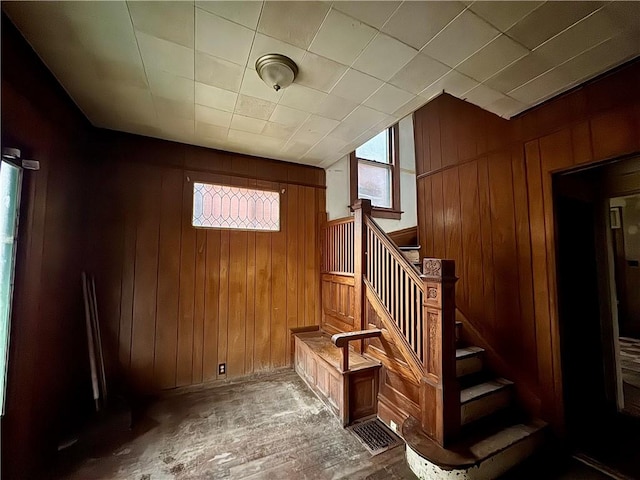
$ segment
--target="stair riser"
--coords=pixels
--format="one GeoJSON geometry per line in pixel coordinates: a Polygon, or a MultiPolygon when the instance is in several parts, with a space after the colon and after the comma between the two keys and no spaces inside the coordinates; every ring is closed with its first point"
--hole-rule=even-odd
{"type": "Polygon", "coordinates": [[[477,465],[466,469],[460,469],[446,470],[432,463],[417,453],[407,444],[406,450],[406,457],[408,465],[415,475],[421,480],[494,480],[529,457],[542,444],[544,437],[544,431],[540,430],[510,446],[499,453],[488,458],[477,465]]]}
{"type": "Polygon", "coordinates": [[[480,372],[483,368],[483,364],[481,356],[471,356],[466,358],[460,359],[456,361],[456,374],[458,378],[468,375],[480,372]]]}
{"type": "Polygon", "coordinates": [[[512,388],[504,388],[495,392],[466,403],[461,406],[461,424],[464,425],[489,415],[509,406],[512,400],[512,388]]]}

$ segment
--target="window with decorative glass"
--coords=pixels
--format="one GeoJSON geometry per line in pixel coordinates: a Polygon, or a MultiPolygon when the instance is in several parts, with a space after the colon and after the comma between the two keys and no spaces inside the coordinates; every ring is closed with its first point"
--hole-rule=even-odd
{"type": "Polygon", "coordinates": [[[280,231],[280,192],[214,184],[194,182],[192,226],[196,227],[261,231],[280,231]]]}
{"type": "Polygon", "coordinates": [[[398,154],[398,125],[396,124],[380,133],[356,149],[351,155],[350,169],[351,173],[351,201],[352,205],[358,198],[371,200],[373,216],[385,218],[400,218],[400,196],[398,154]]]}

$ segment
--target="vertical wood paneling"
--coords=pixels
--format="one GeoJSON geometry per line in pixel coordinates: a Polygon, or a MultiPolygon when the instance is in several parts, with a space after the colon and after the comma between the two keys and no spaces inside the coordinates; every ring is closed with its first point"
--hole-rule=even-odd
{"type": "Polygon", "coordinates": [[[202,382],[203,376],[204,345],[205,303],[206,277],[206,238],[207,232],[201,228],[196,231],[196,253],[195,276],[194,305],[193,339],[192,360],[192,383],[196,384],[202,382]]]}
{"type": "Polygon", "coordinates": [[[425,168],[425,155],[427,154],[427,150],[424,145],[423,135],[424,131],[423,120],[424,115],[421,110],[413,115],[414,129],[414,145],[415,151],[416,171],[421,173],[429,170],[425,168]]]}
{"type": "Polygon", "coordinates": [[[432,177],[427,177],[418,182],[422,189],[423,195],[417,200],[421,203],[423,214],[419,217],[421,220],[419,227],[420,235],[420,243],[424,250],[423,257],[435,257],[434,246],[434,242],[433,213],[434,209],[432,205],[432,177]]]}
{"type": "Polygon", "coordinates": [[[445,218],[443,190],[443,181],[442,174],[440,173],[432,176],[431,183],[431,202],[433,210],[432,209],[433,243],[433,254],[435,258],[446,258],[445,241],[445,218]]]}
{"type": "MultiPolygon", "coordinates": [[[[304,226],[305,252],[304,263],[305,267],[304,294],[305,303],[304,320],[305,325],[315,324],[316,293],[314,289],[318,276],[318,270],[316,270],[316,260],[317,250],[315,246],[316,231],[315,227],[317,219],[310,215],[306,215],[304,226]]],[[[315,210],[315,189],[308,187],[303,187],[304,193],[303,205],[314,205],[313,210],[315,210]]]]}
{"type": "Polygon", "coordinates": [[[218,342],[219,334],[218,330],[220,278],[220,244],[221,238],[220,231],[209,230],[206,236],[206,249],[205,296],[205,309],[203,346],[203,381],[207,381],[216,380],[218,373],[218,342]]]}
{"type": "MultiPolygon", "coordinates": [[[[136,235],[136,213],[134,208],[137,203],[137,189],[122,187],[121,193],[125,203],[129,205],[124,214],[123,253],[119,260],[122,268],[120,281],[121,287],[121,295],[120,322],[118,342],[119,348],[119,362],[127,371],[130,367],[131,357],[131,339],[133,320],[133,308],[135,265],[136,235]]],[[[119,174],[125,178],[135,173],[134,169],[128,166],[121,166],[118,170],[119,174]]]]}
{"type": "Polygon", "coordinates": [[[640,150],[640,139],[638,138],[637,131],[635,113],[631,107],[626,109],[608,112],[596,117],[591,120],[592,144],[593,154],[596,159],[605,159],[640,150]]]}
{"type": "Polygon", "coordinates": [[[512,168],[518,260],[518,267],[520,296],[520,339],[524,355],[519,355],[519,360],[523,371],[528,377],[532,385],[537,385],[537,374],[538,370],[536,356],[536,326],[533,293],[533,279],[529,213],[529,208],[527,194],[527,174],[525,164],[523,147],[519,145],[512,149],[512,168]]]}
{"type": "MultiPolygon", "coordinates": [[[[299,256],[298,252],[300,239],[298,237],[298,185],[289,185],[287,188],[286,202],[287,216],[287,268],[286,280],[287,290],[287,323],[286,328],[288,333],[290,328],[298,326],[298,260],[299,256]]],[[[285,343],[286,353],[285,357],[289,359],[291,355],[291,342],[287,341],[285,343]]]]}
{"type": "MultiPolygon", "coordinates": [[[[228,359],[228,339],[229,341],[228,326],[231,314],[230,309],[230,249],[231,235],[229,231],[221,230],[214,232],[208,232],[212,235],[219,235],[219,265],[217,270],[218,274],[219,289],[218,300],[218,309],[217,316],[209,320],[217,323],[218,337],[218,342],[217,347],[218,353],[217,364],[227,363],[228,359]]],[[[226,374],[216,376],[224,378],[226,374]]]]}
{"type": "Polygon", "coordinates": [[[463,262],[457,266],[459,276],[466,279],[466,287],[465,303],[472,317],[477,318],[482,316],[484,303],[481,236],[477,165],[474,161],[460,166],[459,170],[460,190],[462,239],[463,249],[463,262]]]}
{"type": "Polygon", "coordinates": [[[519,317],[519,298],[513,292],[519,292],[518,281],[518,264],[513,260],[517,259],[515,227],[514,201],[510,151],[504,151],[490,155],[488,159],[490,191],[491,219],[496,304],[495,319],[496,324],[500,326],[496,331],[498,340],[501,350],[506,352],[507,356],[515,358],[515,353],[518,349],[517,344],[511,340],[519,337],[520,323],[512,320],[519,317]]]}
{"type": "Polygon", "coordinates": [[[180,273],[180,282],[178,328],[177,368],[176,386],[190,385],[192,381],[193,359],[193,344],[194,310],[196,239],[196,231],[191,227],[192,215],[193,182],[186,182],[183,189],[182,212],[182,223],[180,273]]]}
{"type": "Polygon", "coordinates": [[[482,251],[483,285],[485,308],[484,320],[480,326],[480,330],[487,330],[493,328],[495,321],[495,289],[494,266],[494,258],[492,237],[491,216],[489,181],[488,166],[486,157],[481,157],[478,161],[478,186],[480,217],[480,228],[482,251]]]}
{"type": "MultiPolygon", "coordinates": [[[[248,232],[231,232],[227,235],[229,239],[228,250],[228,257],[232,260],[229,264],[228,287],[229,304],[227,330],[228,334],[227,357],[227,373],[230,377],[246,374],[245,361],[246,311],[247,275],[247,256],[248,232]]],[[[223,316],[220,316],[222,331],[223,316]]]]}
{"type": "MultiPolygon", "coordinates": [[[[445,232],[445,256],[438,258],[454,259],[457,265],[463,265],[463,251],[461,231],[460,194],[460,189],[458,173],[458,168],[454,168],[443,171],[443,184],[445,232]]],[[[467,281],[464,277],[460,277],[456,285],[456,297],[462,299],[468,298],[468,293],[466,290],[466,285],[467,281]]]]}
{"type": "Polygon", "coordinates": [[[137,177],[144,179],[138,186],[140,190],[140,200],[137,206],[135,268],[133,314],[133,323],[131,345],[131,373],[144,385],[152,382],[155,345],[156,310],[158,274],[158,250],[160,215],[156,203],[161,191],[161,172],[157,169],[153,169],[146,167],[139,170],[137,177]]]}
{"type": "Polygon", "coordinates": [[[540,158],[539,142],[537,140],[525,144],[525,157],[526,161],[529,201],[530,232],[531,236],[535,315],[536,319],[536,343],[538,350],[537,360],[539,373],[538,380],[541,385],[548,385],[552,380],[553,365],[551,355],[547,355],[551,350],[550,338],[548,334],[550,327],[549,297],[547,278],[547,259],[542,181],[542,174],[540,158]]]}
{"type": "Polygon", "coordinates": [[[247,373],[254,372],[255,326],[256,304],[255,298],[256,276],[256,232],[247,232],[247,262],[246,285],[247,290],[246,295],[246,308],[245,313],[246,317],[245,324],[245,369],[247,373]]]}
{"type": "MultiPolygon", "coordinates": [[[[280,218],[280,231],[272,235],[272,275],[274,288],[272,290],[271,333],[270,339],[271,343],[271,365],[282,368],[288,361],[286,354],[286,346],[289,336],[286,330],[287,324],[287,215],[287,199],[289,194],[284,185],[280,185],[278,190],[286,192],[281,195],[280,218]]],[[[316,277],[319,277],[318,270],[316,270],[316,277]]]]}
{"type": "MultiPolygon", "coordinates": [[[[314,241],[316,253],[315,258],[315,270],[320,273],[322,264],[321,245],[321,227],[326,222],[327,216],[325,211],[326,199],[326,189],[316,189],[316,201],[315,205],[316,217],[314,237],[314,241]]],[[[315,300],[314,304],[315,308],[314,324],[320,325],[322,320],[322,311],[321,307],[322,301],[321,285],[322,283],[320,275],[315,275],[314,280],[315,300]]],[[[353,258],[349,258],[349,262],[353,263],[353,258]]],[[[354,244],[352,239],[349,244],[354,244]]]]}
{"type": "Polygon", "coordinates": [[[254,336],[255,340],[254,355],[254,371],[263,371],[269,367],[271,359],[270,354],[270,337],[271,289],[274,287],[279,288],[272,284],[271,267],[272,269],[271,256],[271,244],[272,236],[268,233],[256,233],[256,264],[255,297],[256,306],[255,313],[255,327],[254,336]]]}
{"type": "MultiPolygon", "coordinates": [[[[305,311],[306,307],[306,301],[305,292],[306,278],[305,274],[306,270],[305,253],[307,239],[305,229],[305,219],[306,217],[304,209],[298,209],[297,233],[298,243],[298,257],[299,261],[297,262],[298,292],[298,325],[301,326],[307,325],[311,322],[308,322],[305,311]]],[[[305,199],[305,187],[298,186],[298,205],[304,205],[305,199]]]]}
{"type": "MultiPolygon", "coordinates": [[[[440,118],[437,113],[434,115],[429,115],[427,122],[429,146],[430,170],[437,170],[443,166],[442,159],[441,139],[440,130],[440,118]]],[[[436,112],[438,112],[438,103],[434,101],[434,105],[427,106],[436,112]]]]}
{"type": "Polygon", "coordinates": [[[591,135],[589,123],[585,121],[574,126],[571,130],[573,153],[573,160],[575,164],[590,163],[593,159],[593,153],[591,147],[591,135]]]}
{"type": "Polygon", "coordinates": [[[286,366],[290,360],[289,328],[299,325],[321,323],[319,220],[324,216],[324,190],[316,187],[279,183],[135,164],[123,164],[116,171],[111,186],[103,185],[125,207],[113,220],[113,238],[120,238],[120,247],[104,250],[115,256],[118,251],[123,258],[113,263],[117,268],[105,269],[110,263],[106,258],[102,268],[103,274],[109,272],[107,286],[116,292],[116,307],[109,310],[117,328],[108,330],[118,346],[120,364],[130,377],[135,388],[145,390],[189,385],[286,366]],[[279,232],[255,232],[195,228],[191,226],[193,183],[197,177],[201,181],[285,191],[281,196],[281,228],[279,232]],[[219,375],[217,366],[222,363],[227,363],[227,374],[219,375]],[[142,179],[132,184],[131,178],[142,179]]]}
{"type": "Polygon", "coordinates": [[[181,202],[175,199],[182,199],[183,179],[180,171],[167,169],[163,172],[160,202],[160,222],[158,266],[157,324],[156,329],[154,375],[156,385],[162,388],[171,388],[176,386],[176,363],[178,327],[179,292],[181,232],[181,202]]]}
{"type": "Polygon", "coordinates": [[[555,233],[554,210],[551,173],[568,167],[573,164],[570,129],[564,129],[556,133],[540,139],[540,157],[543,174],[542,179],[542,187],[545,222],[545,229],[547,256],[547,282],[549,294],[549,313],[550,322],[546,334],[549,347],[547,352],[552,358],[549,382],[545,384],[549,396],[547,401],[548,415],[557,417],[562,414],[553,409],[553,401],[562,402],[562,392],[560,362],[559,329],[557,314],[556,262],[555,253],[555,233]]]}

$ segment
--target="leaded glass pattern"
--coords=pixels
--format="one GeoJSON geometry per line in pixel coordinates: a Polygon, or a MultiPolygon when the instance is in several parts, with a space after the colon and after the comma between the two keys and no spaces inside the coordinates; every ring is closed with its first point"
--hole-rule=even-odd
{"type": "Polygon", "coordinates": [[[197,227],[247,230],[280,231],[280,196],[278,192],[203,183],[194,182],[193,209],[192,226],[197,227]]]}

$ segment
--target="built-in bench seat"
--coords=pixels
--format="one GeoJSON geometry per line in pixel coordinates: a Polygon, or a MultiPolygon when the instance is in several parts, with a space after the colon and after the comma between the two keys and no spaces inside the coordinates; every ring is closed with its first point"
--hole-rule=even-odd
{"type": "Polygon", "coordinates": [[[342,422],[344,427],[356,420],[376,414],[380,363],[365,357],[349,347],[349,341],[379,336],[380,330],[371,330],[360,332],[353,332],[331,336],[316,327],[314,330],[298,331],[292,328],[295,370],[308,385],[342,422]]]}

